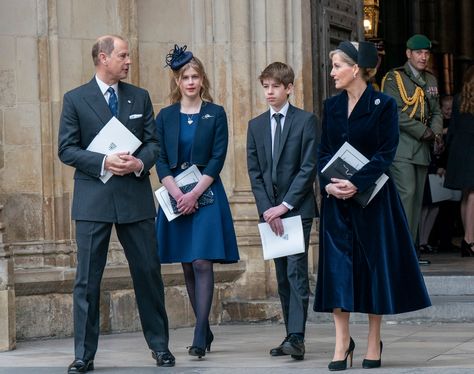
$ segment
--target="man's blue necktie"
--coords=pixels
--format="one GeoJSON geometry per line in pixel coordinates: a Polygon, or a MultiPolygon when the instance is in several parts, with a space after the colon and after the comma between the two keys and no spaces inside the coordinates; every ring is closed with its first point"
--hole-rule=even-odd
{"type": "Polygon", "coordinates": [[[117,117],[118,109],[118,102],[117,97],[115,91],[112,87],[109,87],[107,91],[110,93],[109,98],[108,105],[110,109],[112,114],[116,117],[117,117]]]}

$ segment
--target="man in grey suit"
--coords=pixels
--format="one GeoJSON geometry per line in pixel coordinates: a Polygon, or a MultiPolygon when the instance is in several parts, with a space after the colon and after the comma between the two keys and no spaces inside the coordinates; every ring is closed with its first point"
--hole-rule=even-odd
{"type": "Polygon", "coordinates": [[[247,137],[247,156],[248,172],[260,219],[268,223],[275,234],[280,236],[284,234],[282,218],[301,215],[305,242],[305,253],[275,258],[276,275],[286,330],[286,337],[280,345],[270,350],[270,356],[290,355],[297,360],[304,359],[305,349],[304,338],[309,296],[308,265],[308,250],[310,233],[313,219],[317,214],[317,210],[313,186],[316,175],[316,158],[318,139],[317,121],[315,115],[297,108],[289,104],[288,98],[293,88],[294,73],[291,67],[281,62],[274,62],[265,68],[259,78],[264,90],[266,100],[270,107],[267,111],[253,119],[249,123],[247,137]]]}
{"type": "Polygon", "coordinates": [[[148,172],[158,158],[159,146],[153,116],[153,108],[147,91],[120,81],[127,77],[131,61],[127,42],[119,36],[107,35],[99,38],[93,46],[92,53],[96,74],[91,81],[65,94],[59,129],[58,154],[62,162],[75,168],[72,217],[76,222],[77,266],[74,290],[74,325],[75,359],[68,368],[68,373],[82,373],[94,369],[94,358],[97,348],[99,333],[99,312],[100,284],[106,261],[112,226],[114,225],[128,261],[134,287],[138,309],[145,338],[158,366],[174,366],[175,359],[168,348],[168,322],[164,301],[164,290],[156,247],[154,220],[156,213],[148,172]],[[123,152],[109,155],[88,151],[87,147],[113,115],[143,143],[133,155],[123,152]],[[104,184],[100,179],[108,171],[114,175],[104,184]]]}

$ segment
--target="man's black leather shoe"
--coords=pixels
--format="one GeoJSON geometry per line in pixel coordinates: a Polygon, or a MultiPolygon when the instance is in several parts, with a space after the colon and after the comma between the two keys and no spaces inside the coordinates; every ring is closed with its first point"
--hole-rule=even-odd
{"type": "Polygon", "coordinates": [[[270,351],[270,355],[275,357],[278,356],[283,356],[287,354],[285,353],[284,353],[282,348],[284,343],[287,342],[288,338],[287,336],[280,345],[271,349],[270,351]]]}
{"type": "Polygon", "coordinates": [[[86,360],[76,359],[69,365],[68,370],[68,374],[81,373],[87,373],[85,372],[90,371],[94,370],[94,364],[93,360],[86,360]]]}
{"type": "Polygon", "coordinates": [[[293,334],[291,335],[290,335],[286,342],[283,343],[282,348],[283,353],[287,355],[291,355],[294,359],[298,360],[302,360],[304,359],[305,349],[304,339],[303,338],[293,334]]]}
{"type": "Polygon", "coordinates": [[[152,357],[156,360],[157,366],[167,367],[171,367],[175,366],[175,358],[170,351],[152,351],[152,357]]]}

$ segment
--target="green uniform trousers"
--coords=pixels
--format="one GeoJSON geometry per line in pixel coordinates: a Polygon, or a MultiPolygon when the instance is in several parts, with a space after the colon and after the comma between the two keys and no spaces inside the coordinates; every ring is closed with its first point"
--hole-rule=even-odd
{"type": "Polygon", "coordinates": [[[423,201],[424,187],[428,171],[428,166],[424,165],[419,165],[397,160],[393,162],[390,171],[398,191],[406,214],[409,227],[414,243],[417,241],[418,228],[421,214],[421,210],[423,201]]]}

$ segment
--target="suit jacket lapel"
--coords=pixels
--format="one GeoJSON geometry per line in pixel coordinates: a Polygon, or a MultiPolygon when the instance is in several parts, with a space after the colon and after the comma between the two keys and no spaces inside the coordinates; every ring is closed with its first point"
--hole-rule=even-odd
{"type": "Polygon", "coordinates": [[[270,112],[269,110],[263,115],[261,125],[263,128],[262,135],[263,133],[263,142],[265,153],[265,154],[268,164],[271,168],[272,162],[272,144],[271,127],[270,112]]]}
{"type": "Polygon", "coordinates": [[[118,88],[118,96],[119,100],[118,111],[118,118],[122,124],[126,126],[129,119],[134,102],[134,98],[133,94],[129,92],[123,84],[119,81],[118,88]]]}
{"type": "Polygon", "coordinates": [[[280,157],[283,149],[285,145],[293,120],[294,116],[294,107],[290,104],[285,118],[283,130],[281,135],[280,148],[278,152],[274,161],[278,163],[280,157]]]}
{"type": "Polygon", "coordinates": [[[104,125],[109,121],[112,115],[105,99],[94,77],[88,84],[88,91],[84,98],[86,102],[96,114],[104,125]]]}

